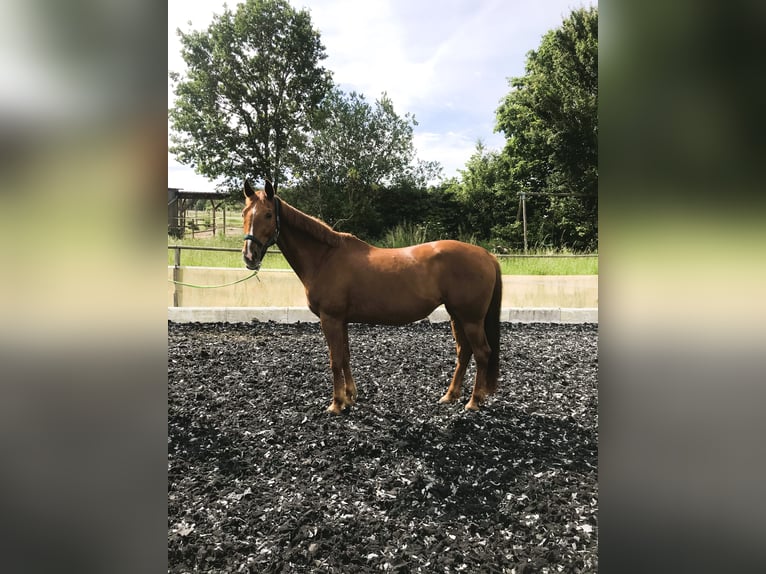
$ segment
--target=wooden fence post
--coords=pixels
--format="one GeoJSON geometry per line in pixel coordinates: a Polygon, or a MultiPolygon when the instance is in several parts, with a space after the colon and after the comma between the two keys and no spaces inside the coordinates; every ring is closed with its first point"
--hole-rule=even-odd
{"type": "Polygon", "coordinates": [[[524,251],[525,256],[528,252],[527,235],[527,229],[526,206],[526,194],[522,190],[521,195],[522,206],[523,222],[523,229],[524,251]]]}
{"type": "MultiPolygon", "coordinates": [[[[181,259],[181,250],[177,245],[174,249],[174,256],[173,279],[175,281],[181,281],[181,273],[180,269],[181,259]]],[[[176,307],[180,306],[179,303],[179,286],[176,282],[174,285],[173,306],[176,307]]]]}

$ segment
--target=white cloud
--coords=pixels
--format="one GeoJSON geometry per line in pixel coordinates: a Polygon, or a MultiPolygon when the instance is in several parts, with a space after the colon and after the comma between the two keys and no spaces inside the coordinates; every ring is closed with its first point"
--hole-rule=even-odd
{"type": "Polygon", "coordinates": [[[459,177],[458,170],[464,169],[467,162],[475,152],[478,139],[481,139],[485,147],[489,149],[501,149],[505,141],[501,135],[495,134],[490,137],[477,138],[467,132],[455,132],[449,131],[444,133],[420,132],[415,134],[414,141],[420,159],[428,161],[438,161],[443,167],[444,178],[459,177]]]}
{"type": "Polygon", "coordinates": [[[197,174],[191,167],[179,164],[172,154],[168,153],[168,187],[183,189],[189,191],[196,191],[211,192],[216,191],[215,186],[215,181],[210,180],[204,176],[197,174]]]}
{"type": "MultiPolygon", "coordinates": [[[[559,25],[572,9],[597,3],[591,0],[542,0],[535,2],[501,0],[291,0],[292,6],[309,9],[315,27],[319,30],[328,55],[323,65],[333,71],[335,81],[346,91],[358,91],[374,102],[385,91],[391,98],[398,114],[413,113],[420,124],[415,129],[415,144],[420,159],[440,161],[447,177],[455,175],[473,153],[478,138],[490,149],[500,149],[504,142],[502,134],[493,133],[496,110],[502,97],[509,92],[508,77],[523,75],[527,52],[538,47],[543,34],[559,25]]],[[[169,0],[169,69],[183,70],[174,28],[188,29],[187,20],[192,20],[194,30],[206,27],[214,14],[222,11],[223,1],[199,3],[177,0],[169,0]]]]}
{"type": "Polygon", "coordinates": [[[335,81],[348,90],[355,90],[364,94],[369,100],[376,100],[384,91],[390,96],[398,108],[405,110],[410,107],[416,95],[425,91],[433,78],[433,62],[414,59],[407,54],[403,28],[392,12],[392,2],[385,0],[369,0],[362,2],[355,0],[322,0],[308,3],[314,25],[319,29],[328,55],[325,65],[333,71],[335,81]]]}

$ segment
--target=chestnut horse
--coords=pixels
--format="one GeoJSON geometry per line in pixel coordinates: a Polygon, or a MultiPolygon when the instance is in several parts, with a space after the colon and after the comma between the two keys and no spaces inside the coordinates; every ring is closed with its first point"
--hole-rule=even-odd
{"type": "Polygon", "coordinates": [[[376,248],[349,234],[336,232],[324,223],[292,207],[275,195],[272,184],[267,179],[264,191],[256,191],[245,180],[244,237],[243,258],[247,269],[258,270],[269,246],[276,244],[304,285],[310,310],[318,316],[328,345],[333,382],[333,396],[328,411],[337,414],[355,402],[358,393],[351,373],[348,334],[348,322],[399,325],[423,319],[439,305],[444,304],[451,318],[451,325],[457,348],[457,365],[447,392],[438,402],[450,403],[459,399],[466,369],[473,354],[477,365],[475,384],[466,409],[476,411],[488,395],[496,391],[499,372],[499,321],[502,287],[500,268],[496,258],[481,247],[450,240],[437,241],[398,249],[376,248]]]}

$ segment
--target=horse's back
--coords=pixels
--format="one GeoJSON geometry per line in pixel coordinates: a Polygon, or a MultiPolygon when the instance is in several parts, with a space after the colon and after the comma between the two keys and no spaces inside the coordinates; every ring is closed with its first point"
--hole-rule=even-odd
{"type": "Polygon", "coordinates": [[[454,240],[439,240],[402,248],[390,249],[373,248],[368,259],[373,268],[385,272],[391,271],[414,275],[418,274],[425,275],[431,278],[437,278],[443,275],[449,276],[455,273],[466,273],[473,275],[484,273],[494,275],[494,267],[497,259],[482,247],[454,240]]]}
{"type": "Polygon", "coordinates": [[[451,259],[463,262],[470,266],[477,265],[491,266],[492,262],[495,258],[485,249],[479,246],[454,240],[438,240],[424,245],[430,245],[436,253],[445,255],[451,259]]]}

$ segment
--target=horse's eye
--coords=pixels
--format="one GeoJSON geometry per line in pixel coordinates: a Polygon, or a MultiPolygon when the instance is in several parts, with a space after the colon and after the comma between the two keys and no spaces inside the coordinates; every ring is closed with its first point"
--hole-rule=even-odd
{"type": "Polygon", "coordinates": [[[272,218],[272,214],[271,213],[267,213],[265,216],[266,219],[270,219],[272,218]]]}

